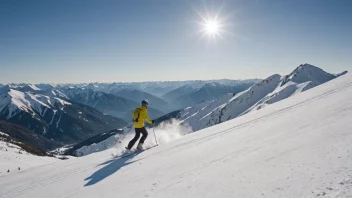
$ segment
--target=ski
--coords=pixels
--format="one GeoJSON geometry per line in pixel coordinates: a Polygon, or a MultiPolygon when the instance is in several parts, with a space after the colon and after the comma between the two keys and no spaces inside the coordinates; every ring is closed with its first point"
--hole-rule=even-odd
{"type": "Polygon", "coordinates": [[[155,145],[150,147],[149,147],[142,150],[133,150],[129,152],[125,152],[124,154],[114,157],[116,158],[124,158],[134,155],[136,155],[142,152],[153,148],[159,145],[155,145]]]}

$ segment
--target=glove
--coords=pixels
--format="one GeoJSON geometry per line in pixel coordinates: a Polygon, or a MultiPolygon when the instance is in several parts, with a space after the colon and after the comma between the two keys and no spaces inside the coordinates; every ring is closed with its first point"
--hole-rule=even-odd
{"type": "Polygon", "coordinates": [[[152,120],[152,124],[156,123],[154,122],[156,121],[152,120]]]}

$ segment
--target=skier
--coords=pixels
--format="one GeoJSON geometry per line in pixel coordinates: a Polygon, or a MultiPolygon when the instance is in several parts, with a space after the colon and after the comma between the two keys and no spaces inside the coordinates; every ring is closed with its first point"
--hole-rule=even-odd
{"type": "Polygon", "coordinates": [[[133,146],[139,138],[141,133],[142,133],[142,138],[141,138],[137,147],[138,150],[143,150],[143,144],[146,139],[148,135],[148,133],[144,126],[144,122],[146,121],[150,124],[154,124],[154,120],[150,120],[148,116],[147,107],[148,109],[148,101],[144,100],[140,103],[142,104],[141,107],[135,109],[133,116],[132,114],[135,130],[135,137],[131,140],[126,148],[127,150],[131,150],[133,146]]]}

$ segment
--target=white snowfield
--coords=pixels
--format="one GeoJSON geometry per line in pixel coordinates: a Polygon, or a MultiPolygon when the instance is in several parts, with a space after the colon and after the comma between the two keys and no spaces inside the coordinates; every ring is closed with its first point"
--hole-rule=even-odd
{"type": "Polygon", "coordinates": [[[153,148],[136,155],[120,159],[111,157],[112,149],[75,159],[68,160],[36,168],[16,174],[0,177],[0,197],[7,198],[66,198],[145,197],[193,197],[249,197],[279,197],[290,198],[313,197],[352,197],[352,191],[352,75],[348,74],[329,82],[266,107],[260,111],[251,112],[236,119],[225,122],[185,136],[170,143],[153,148]]]}
{"type": "MultiPolygon", "coordinates": [[[[10,143],[4,142],[4,141],[0,139],[0,181],[4,180],[4,176],[12,175],[13,174],[20,173],[34,167],[40,166],[51,163],[59,161],[59,160],[53,157],[41,157],[30,154],[25,151],[18,146],[10,143]]],[[[7,135],[5,134],[0,132],[0,134],[7,135]]],[[[3,187],[1,186],[0,186],[1,189],[3,187]]],[[[1,197],[3,195],[1,194],[0,194],[1,197]]]]}

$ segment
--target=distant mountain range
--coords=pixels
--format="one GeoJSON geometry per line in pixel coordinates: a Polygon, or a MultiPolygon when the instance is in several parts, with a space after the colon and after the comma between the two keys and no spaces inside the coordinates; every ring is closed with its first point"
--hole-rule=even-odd
{"type": "MultiPolygon", "coordinates": [[[[145,99],[149,101],[150,105],[148,110],[150,117],[155,118],[162,116],[166,113],[192,105],[204,100],[208,100],[216,98],[228,92],[237,92],[242,91],[254,84],[259,80],[255,79],[253,80],[245,80],[241,81],[235,80],[194,81],[166,82],[159,82],[133,83],[94,83],[86,84],[64,85],[57,85],[56,89],[62,93],[66,94],[69,99],[74,101],[80,103],[96,108],[106,114],[112,115],[121,118],[126,121],[130,121],[131,113],[136,106],[139,106],[141,101],[145,99]],[[150,89],[169,91],[162,96],[159,97],[145,91],[150,89]],[[216,83],[216,87],[212,85],[216,83]]],[[[45,85],[41,84],[35,86],[42,87],[45,85]]]]}
{"type": "MultiPolygon", "coordinates": [[[[199,88],[200,87],[207,83],[216,82],[221,84],[230,86],[234,84],[256,82],[260,81],[260,79],[235,80],[225,79],[221,79],[219,80],[200,80],[178,81],[165,81],[143,82],[125,82],[103,83],[91,83],[69,84],[64,84],[52,85],[58,88],[63,87],[71,87],[86,88],[104,92],[109,93],[112,91],[118,92],[117,91],[126,89],[133,90],[138,90],[146,92],[155,96],[161,97],[163,95],[173,90],[186,85],[190,85],[195,88],[199,88]]],[[[38,86],[47,86],[47,84],[39,84],[38,86]]]]}
{"type": "Polygon", "coordinates": [[[173,109],[168,102],[158,97],[143,91],[132,89],[125,89],[117,91],[112,90],[110,93],[114,94],[114,95],[129,99],[139,104],[140,104],[142,100],[147,100],[149,103],[149,108],[153,108],[163,112],[162,115],[158,115],[158,116],[162,116],[166,112],[173,110],[173,109]]]}
{"type": "MultiPolygon", "coordinates": [[[[251,86],[255,84],[254,82],[246,83],[240,83],[237,85],[227,86],[229,85],[224,85],[214,82],[210,83],[206,83],[201,87],[191,91],[191,92],[182,95],[176,98],[174,98],[174,103],[178,104],[178,105],[183,107],[190,106],[194,105],[200,102],[205,101],[213,100],[220,97],[225,94],[230,93],[236,93],[241,92],[247,89],[251,86]]],[[[191,89],[187,88],[181,91],[189,90],[191,89]]]]}
{"type": "Polygon", "coordinates": [[[175,101],[176,99],[188,94],[195,90],[197,88],[195,88],[190,85],[185,85],[180,87],[179,87],[166,93],[167,94],[162,95],[162,99],[163,98],[167,101],[175,101]]]}
{"type": "MultiPolygon", "coordinates": [[[[126,98],[130,97],[120,97],[116,95],[112,94],[85,88],[79,88],[76,87],[72,88],[61,88],[60,90],[65,94],[68,99],[78,103],[84,104],[97,109],[105,114],[110,115],[121,118],[126,122],[130,122],[132,118],[132,112],[136,107],[140,106],[140,102],[137,102],[126,98]]],[[[157,109],[150,107],[148,111],[151,117],[158,117],[163,115],[164,113],[157,109]]],[[[136,97],[130,96],[134,98],[136,97]]],[[[135,91],[138,92],[140,91],[135,91]]]]}

